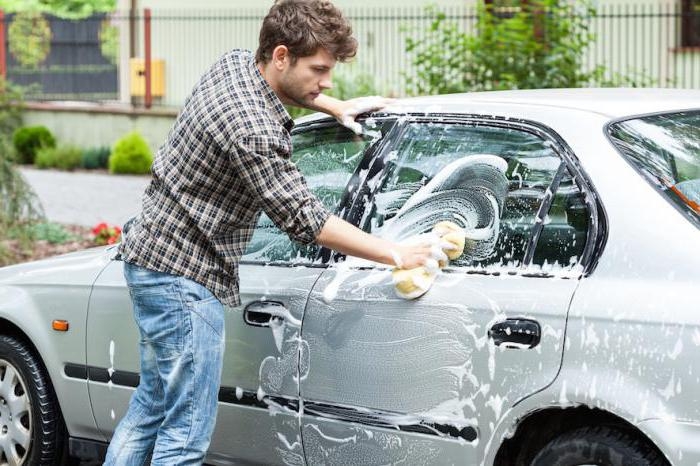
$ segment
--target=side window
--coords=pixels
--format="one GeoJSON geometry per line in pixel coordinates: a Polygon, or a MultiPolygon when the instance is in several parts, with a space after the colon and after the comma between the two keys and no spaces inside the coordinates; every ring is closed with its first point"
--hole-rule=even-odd
{"type": "Polygon", "coordinates": [[[573,266],[580,260],[587,240],[590,217],[589,210],[582,193],[567,169],[555,194],[550,208],[543,222],[543,227],[534,254],[532,262],[537,265],[545,265],[573,266]]]}
{"type": "MultiPolygon", "coordinates": [[[[460,258],[451,262],[452,266],[483,267],[497,265],[519,267],[523,262],[540,206],[548,193],[561,161],[549,144],[534,134],[515,129],[451,123],[412,123],[407,126],[395,151],[390,154],[382,179],[378,181],[373,204],[368,207],[366,230],[393,240],[400,240],[429,231],[439,220],[455,221],[466,230],[468,247],[460,258]]],[[[577,218],[585,204],[575,202],[576,194],[565,194],[563,190],[573,191],[575,186],[570,179],[561,183],[562,192],[557,194],[555,201],[556,209],[563,209],[570,219],[577,218]]],[[[534,254],[538,261],[564,260],[563,256],[581,247],[585,241],[585,234],[575,238],[576,243],[565,252],[534,254]]],[[[554,233],[554,224],[543,229],[542,237],[547,238],[551,247],[559,247],[559,237],[564,231],[554,233]]],[[[567,229],[569,243],[573,233],[567,229]]]]}
{"type": "MultiPolygon", "coordinates": [[[[373,132],[373,137],[357,136],[351,131],[335,123],[331,124],[326,123],[297,128],[292,134],[293,146],[292,160],[304,176],[310,189],[331,212],[337,212],[348,182],[362,159],[365,152],[376,139],[379,132],[373,132]]],[[[250,262],[279,262],[308,263],[315,259],[318,249],[315,245],[304,246],[291,241],[285,233],[277,228],[263,211],[242,260],[250,262]]],[[[387,121],[379,125],[379,130],[386,131],[392,123],[387,121]]]]}

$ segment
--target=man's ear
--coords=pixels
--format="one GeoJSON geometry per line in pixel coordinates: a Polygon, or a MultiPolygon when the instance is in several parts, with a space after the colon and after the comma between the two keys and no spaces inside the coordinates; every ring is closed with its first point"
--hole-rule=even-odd
{"type": "Polygon", "coordinates": [[[274,67],[279,71],[283,71],[290,63],[290,56],[288,48],[284,45],[278,45],[273,49],[271,61],[274,67]]]}

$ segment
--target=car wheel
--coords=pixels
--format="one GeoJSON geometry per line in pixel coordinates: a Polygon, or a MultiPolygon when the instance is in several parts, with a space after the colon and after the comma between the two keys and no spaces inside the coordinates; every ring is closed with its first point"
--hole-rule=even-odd
{"type": "Polygon", "coordinates": [[[57,402],[47,374],[38,357],[33,353],[28,345],[11,336],[0,335],[0,465],[57,465],[61,457],[65,429],[57,402]]]}
{"type": "Polygon", "coordinates": [[[664,466],[668,464],[660,455],[646,444],[625,432],[604,426],[597,427],[583,427],[563,434],[546,444],[533,460],[530,466],[579,466],[583,465],[608,466],[664,466]]]}

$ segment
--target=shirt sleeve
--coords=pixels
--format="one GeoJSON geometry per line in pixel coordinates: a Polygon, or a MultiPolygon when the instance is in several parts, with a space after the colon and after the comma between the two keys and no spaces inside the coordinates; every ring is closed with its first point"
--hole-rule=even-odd
{"type": "Polygon", "coordinates": [[[248,189],[258,200],[262,208],[278,228],[286,232],[292,240],[305,244],[313,243],[331,214],[325,207],[310,191],[303,176],[290,159],[291,145],[289,141],[272,135],[258,134],[246,136],[238,140],[235,145],[236,150],[230,155],[233,166],[248,189]]]}

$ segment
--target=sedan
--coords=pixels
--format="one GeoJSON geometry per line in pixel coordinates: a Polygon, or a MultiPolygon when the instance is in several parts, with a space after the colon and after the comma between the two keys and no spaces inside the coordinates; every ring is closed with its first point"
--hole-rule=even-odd
{"type": "MultiPolygon", "coordinates": [[[[226,350],[215,431],[207,458],[208,464],[321,465],[639,465],[700,465],[700,246],[700,90],[579,89],[491,92],[404,99],[362,119],[363,134],[358,136],[327,117],[316,115],[299,120],[293,132],[294,160],[315,194],[332,212],[369,233],[407,242],[446,219],[465,229],[465,252],[440,270],[429,290],[415,300],[398,296],[390,267],[354,259],[320,247],[297,245],[262,214],[240,266],[241,307],[226,308],[226,350]]],[[[100,460],[139,380],[139,337],[115,245],[0,269],[0,464],[62,464],[74,457],[100,460]]]]}

